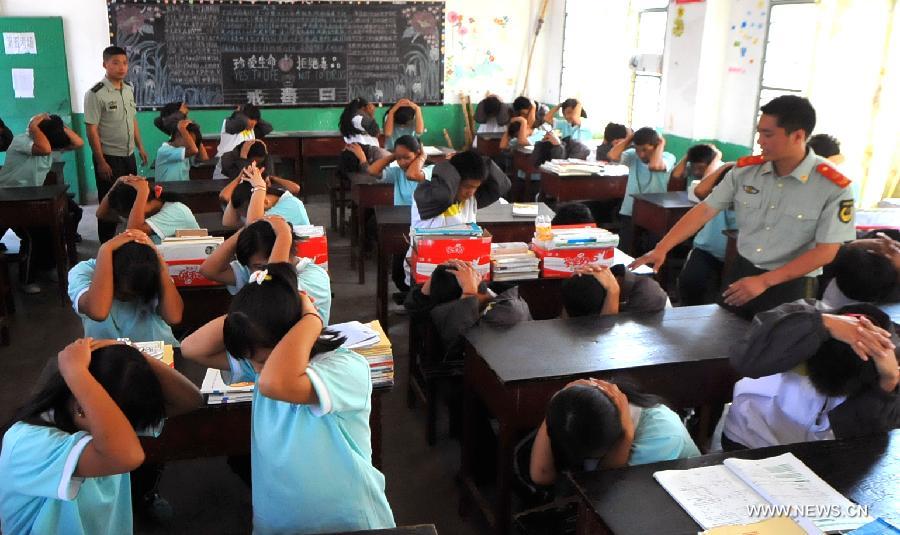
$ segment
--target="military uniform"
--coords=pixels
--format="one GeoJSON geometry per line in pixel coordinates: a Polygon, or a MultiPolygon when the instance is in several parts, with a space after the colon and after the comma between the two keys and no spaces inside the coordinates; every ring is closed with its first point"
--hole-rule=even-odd
{"type": "MultiPolygon", "coordinates": [[[[84,105],[85,123],[98,126],[103,157],[113,170],[111,180],[97,174],[98,155],[94,154],[95,178],[99,199],[104,197],[118,177],[138,173],[134,154],[135,146],[134,123],[136,116],[136,106],[132,87],[126,82],[122,83],[121,89],[116,89],[111,81],[105,78],[96,84],[85,94],[84,105]]],[[[106,241],[114,235],[116,224],[98,220],[98,232],[101,243],[106,241]]]]}
{"type": "MultiPolygon", "coordinates": [[[[749,276],[758,275],[781,267],[821,243],[842,243],[856,238],[853,220],[853,198],[849,180],[838,172],[829,162],[807,149],[806,156],[789,175],[781,177],[776,174],[773,164],[760,156],[751,156],[739,159],[735,168],[729,171],[704,202],[719,211],[733,206],[739,232],[737,246],[739,256],[725,284],[749,276]]],[[[736,311],[750,315],[803,297],[815,297],[817,275],[821,273],[821,268],[804,276],[772,287],[736,311]]]]}

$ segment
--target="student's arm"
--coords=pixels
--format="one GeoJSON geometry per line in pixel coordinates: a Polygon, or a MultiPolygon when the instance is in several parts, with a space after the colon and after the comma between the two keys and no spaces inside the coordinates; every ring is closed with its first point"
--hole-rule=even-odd
{"type": "Polygon", "coordinates": [[[686,171],[687,161],[687,157],[685,156],[675,166],[670,174],[670,182],[673,180],[681,180],[684,176],[686,171]]]}
{"type": "Polygon", "coordinates": [[[257,138],[263,138],[273,131],[274,128],[271,123],[260,118],[254,128],[254,136],[257,138]]]}
{"type": "Polygon", "coordinates": [[[385,119],[383,132],[385,137],[389,137],[393,135],[394,123],[394,115],[397,110],[406,99],[400,99],[390,108],[386,114],[385,119]]]}
{"type": "Polygon", "coordinates": [[[648,170],[655,172],[662,172],[666,171],[666,165],[663,159],[663,155],[665,148],[665,138],[660,134],[660,140],[654,150],[648,165],[648,170]]]}
{"type": "Polygon", "coordinates": [[[223,336],[224,323],[226,316],[222,315],[212,320],[195,331],[184,339],[181,343],[181,352],[182,356],[207,367],[222,370],[229,370],[230,366],[226,353],[223,336]]]}
{"type": "Polygon", "coordinates": [[[392,154],[388,154],[382,158],[378,159],[369,166],[367,174],[377,177],[381,177],[384,169],[390,165],[395,160],[395,156],[392,154]]]}
{"type": "Polygon", "coordinates": [[[265,215],[265,203],[267,192],[267,186],[262,176],[261,171],[252,165],[251,169],[250,180],[252,188],[251,195],[248,205],[247,212],[247,219],[246,224],[249,225],[257,221],[265,215]]]}
{"type": "Polygon", "coordinates": [[[126,177],[123,181],[125,185],[120,187],[133,187],[136,191],[136,196],[127,221],[127,228],[132,229],[139,230],[147,234],[151,234],[155,231],[145,222],[146,205],[148,201],[149,191],[149,184],[144,177],[126,177]]]}
{"type": "Polygon", "coordinates": [[[153,357],[147,356],[145,357],[160,384],[165,406],[165,415],[169,418],[193,411],[201,405],[203,400],[199,390],[190,380],[170,366],[153,357]]]}
{"type": "Polygon", "coordinates": [[[219,196],[219,201],[226,204],[230,204],[231,197],[234,190],[243,178],[244,175],[243,172],[233,179],[220,191],[219,196]]]}
{"type": "Polygon", "coordinates": [[[277,344],[270,354],[259,376],[257,386],[261,394],[269,398],[290,403],[311,405],[318,403],[318,396],[306,372],[313,346],[321,334],[324,324],[306,294],[300,294],[303,313],[300,319],[277,344]]]}
{"type": "Polygon", "coordinates": [[[658,243],[655,248],[637,259],[629,265],[628,269],[633,270],[640,266],[648,264],[653,265],[654,272],[658,272],[665,261],[667,253],[673,248],[697,232],[720,211],[705,202],[701,202],[688,211],[658,243]]]}
{"type": "Polygon", "coordinates": [[[120,214],[115,213],[109,205],[108,196],[113,189],[120,186],[120,183],[124,181],[126,177],[119,177],[113,184],[107,193],[101,200],[96,211],[96,218],[107,221],[116,221],[116,217],[120,214]]]}
{"type": "Polygon", "coordinates": [[[505,150],[509,148],[509,143],[510,139],[508,129],[505,129],[502,134],[499,144],[499,147],[501,150],[505,150]]]}
{"type": "Polygon", "coordinates": [[[594,379],[595,384],[610,398],[617,409],[620,416],[620,422],[622,429],[622,434],[607,453],[601,460],[599,466],[603,469],[621,468],[627,466],[635,436],[635,428],[631,416],[627,397],[614,383],[594,379]]]}
{"type": "Polygon", "coordinates": [[[728,163],[723,165],[714,171],[706,175],[694,189],[694,194],[701,200],[705,199],[716,185],[720,182],[726,173],[734,167],[734,163],[728,163]]]}
{"type": "Polygon", "coordinates": [[[29,123],[28,128],[29,135],[33,143],[32,142],[31,154],[34,155],[44,156],[52,154],[52,149],[48,139],[39,126],[42,121],[49,118],[49,114],[43,113],[34,116],[29,123]]]}
{"type": "Polygon", "coordinates": [[[840,243],[817,243],[815,247],[805,252],[777,269],[754,276],[744,277],[733,283],[723,292],[724,303],[734,306],[741,306],[764,292],[768,288],[803,276],[831,262],[836,255],[840,247],[840,243]]]}
{"type": "Polygon", "coordinates": [[[608,152],[607,156],[609,161],[614,162],[619,162],[622,154],[631,144],[633,137],[633,132],[630,132],[625,138],[620,140],[613,145],[608,152]]]}
{"type": "Polygon", "coordinates": [[[114,251],[126,243],[136,241],[140,235],[139,231],[127,230],[101,245],[98,251],[95,268],[89,287],[78,299],[78,309],[94,321],[103,321],[108,317],[114,296],[114,283],[113,262],[112,258],[114,251]]]}
{"type": "Polygon", "coordinates": [[[492,161],[487,161],[488,175],[476,191],[475,196],[476,203],[478,208],[482,208],[495,202],[509,191],[511,184],[509,177],[492,161]]]}
{"type": "Polygon", "coordinates": [[[291,227],[284,218],[276,215],[263,217],[272,227],[276,237],[272,250],[268,259],[268,264],[289,262],[293,255],[292,244],[293,246],[293,232],[291,227]]]}
{"type": "Polygon", "coordinates": [[[153,248],[157,252],[160,264],[159,297],[158,310],[163,320],[170,325],[176,325],[181,323],[183,314],[183,301],[172,278],[169,274],[167,264],[151,240],[145,235],[137,240],[153,248]]]}
{"type": "Polygon", "coordinates": [[[359,163],[359,173],[370,173],[368,161],[366,155],[364,151],[360,145],[356,143],[353,143],[346,145],[345,150],[349,150],[358,159],[359,163]]]}
{"type": "Polygon", "coordinates": [[[426,177],[423,170],[427,157],[424,150],[421,146],[418,155],[409,166],[405,172],[407,179],[417,182],[424,182],[426,177]]]}
{"type": "Polygon", "coordinates": [[[204,162],[209,160],[209,156],[205,146],[204,146],[202,142],[198,145],[198,152],[195,157],[195,161],[204,162]]]}
{"type": "Polygon", "coordinates": [[[231,266],[231,262],[235,255],[236,245],[242,230],[242,228],[228,238],[209,255],[200,266],[200,273],[206,278],[223,284],[232,286],[236,284],[234,272],[231,266]]]}
{"type": "Polygon", "coordinates": [[[112,177],[113,172],[111,167],[105,159],[102,151],[102,147],[100,139],[98,125],[94,124],[86,124],[86,129],[90,146],[93,154],[96,170],[99,175],[109,181],[117,177],[112,177]]]}
{"type": "Polygon", "coordinates": [[[137,120],[136,117],[133,121],[134,136],[135,144],[138,149],[140,158],[143,166],[147,165],[149,160],[146,152],[144,148],[137,120]]]}
{"type": "Polygon", "coordinates": [[[517,135],[517,141],[519,147],[523,147],[531,145],[529,140],[529,136],[533,133],[530,125],[523,119],[521,127],[517,135]]]}
{"type": "Polygon", "coordinates": [[[238,107],[238,111],[233,112],[230,117],[225,120],[224,125],[224,129],[227,134],[235,135],[247,129],[249,125],[249,120],[247,116],[240,112],[240,107],[238,107]]]}
{"type": "Polygon", "coordinates": [[[421,136],[425,131],[425,127],[423,115],[421,108],[419,105],[411,101],[410,100],[409,105],[415,110],[415,131],[417,135],[421,136]]]}
{"type": "Polygon", "coordinates": [[[538,485],[548,486],[553,484],[556,480],[557,476],[557,471],[554,463],[551,445],[547,429],[546,419],[544,420],[537,432],[532,448],[529,467],[529,472],[531,480],[538,485]]]}
{"type": "Polygon", "coordinates": [[[64,131],[69,139],[69,145],[66,150],[71,150],[78,149],[83,147],[84,143],[83,139],[71,129],[68,127],[64,127],[64,131]]]}
{"type": "Polygon", "coordinates": [[[184,153],[185,158],[189,158],[195,156],[200,151],[193,137],[187,129],[188,125],[192,124],[192,120],[185,119],[178,122],[177,127],[184,144],[185,154],[184,153]]]}
{"type": "Polygon", "coordinates": [[[230,201],[226,206],[223,213],[222,222],[223,226],[230,227],[238,227],[242,226],[242,222],[240,216],[238,212],[233,206],[230,201]]]}
{"type": "Polygon", "coordinates": [[[270,175],[269,178],[271,181],[292,194],[293,195],[298,195],[301,189],[299,184],[293,181],[279,177],[270,175]]]}
{"type": "Polygon", "coordinates": [[[82,338],[70,344],[58,354],[59,371],[70,390],[78,406],[76,419],[82,419],[81,425],[88,430],[92,438],[85,447],[78,460],[75,475],[79,477],[98,477],[130,472],[142,464],[145,457],[139,439],[128,420],[106,390],[89,371],[92,347],[92,338],[82,338]]]}
{"type": "Polygon", "coordinates": [[[582,113],[583,106],[580,100],[576,100],[576,104],[573,113],[573,126],[580,126],[582,121],[581,113],[582,113]]]}
{"type": "Polygon", "coordinates": [[[560,107],[558,104],[550,109],[544,116],[544,122],[549,123],[547,124],[553,125],[556,116],[560,107]]]}
{"type": "Polygon", "coordinates": [[[537,101],[532,100],[531,103],[532,105],[529,111],[527,119],[527,123],[530,128],[532,128],[535,126],[537,109],[538,105],[537,101]]]}

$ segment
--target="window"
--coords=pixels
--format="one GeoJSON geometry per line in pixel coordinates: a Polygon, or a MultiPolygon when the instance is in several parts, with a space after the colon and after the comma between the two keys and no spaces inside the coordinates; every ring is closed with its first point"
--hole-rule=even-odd
{"type": "Polygon", "coordinates": [[[817,6],[813,0],[806,1],[772,0],[768,16],[767,34],[760,80],[759,99],[757,109],[757,118],[761,107],[774,98],[785,94],[807,95],[813,72],[814,47],[817,28],[817,6]]]}
{"type": "Polygon", "coordinates": [[[640,10],[638,14],[637,39],[637,54],[644,57],[653,56],[660,58],[659,62],[645,62],[632,74],[632,90],[629,114],[629,123],[635,128],[646,126],[657,127],[662,125],[660,109],[660,91],[662,83],[661,60],[665,45],[668,1],[652,0],[633,2],[640,10]]]}

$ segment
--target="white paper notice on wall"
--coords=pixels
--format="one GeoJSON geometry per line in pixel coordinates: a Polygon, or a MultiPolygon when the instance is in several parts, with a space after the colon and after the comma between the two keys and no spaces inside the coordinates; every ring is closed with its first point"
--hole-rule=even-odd
{"type": "Polygon", "coordinates": [[[12,80],[15,98],[34,98],[34,70],[30,68],[12,68],[12,80]]]}
{"type": "Polygon", "coordinates": [[[5,54],[9,55],[18,54],[37,54],[36,40],[34,32],[28,32],[12,33],[4,32],[3,35],[5,54]]]}

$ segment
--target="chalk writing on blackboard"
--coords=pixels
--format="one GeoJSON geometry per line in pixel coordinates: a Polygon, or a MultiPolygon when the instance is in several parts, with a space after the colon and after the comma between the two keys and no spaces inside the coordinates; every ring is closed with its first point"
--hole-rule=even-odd
{"type": "Polygon", "coordinates": [[[438,1],[358,4],[324,1],[266,3],[234,2],[223,3],[147,2],[109,0],[110,28],[114,43],[127,49],[131,65],[129,80],[135,88],[137,106],[146,108],[182,100],[195,107],[225,106],[248,102],[266,106],[288,106],[308,104],[340,104],[360,95],[375,102],[391,102],[408,97],[420,102],[442,102],[442,42],[444,2],[438,1]]]}

